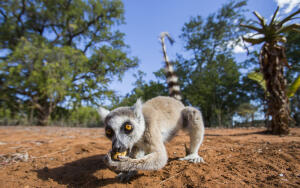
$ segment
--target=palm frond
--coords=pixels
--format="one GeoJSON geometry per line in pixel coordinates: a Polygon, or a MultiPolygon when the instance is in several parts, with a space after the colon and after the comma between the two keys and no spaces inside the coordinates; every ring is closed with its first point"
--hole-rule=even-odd
{"type": "Polygon", "coordinates": [[[248,38],[242,37],[242,39],[246,42],[253,44],[253,45],[262,43],[263,41],[264,43],[265,38],[264,37],[256,39],[252,38],[248,38]]]}
{"type": "Polygon", "coordinates": [[[277,6],[277,8],[275,12],[272,17],[271,21],[270,21],[269,25],[270,27],[273,23],[275,19],[279,9],[279,6],[277,6]]]}
{"type": "Polygon", "coordinates": [[[293,30],[294,29],[298,29],[299,28],[300,30],[300,24],[296,23],[297,24],[293,24],[286,26],[282,27],[276,31],[276,34],[278,34],[293,30]]]}
{"type": "Polygon", "coordinates": [[[285,36],[278,36],[276,39],[276,41],[284,43],[288,42],[287,41],[287,40],[285,36]]]}
{"type": "Polygon", "coordinates": [[[252,21],[252,22],[258,25],[262,25],[261,24],[259,21],[255,20],[252,21]]]}
{"type": "Polygon", "coordinates": [[[253,14],[258,18],[260,22],[262,27],[265,27],[266,25],[264,17],[261,16],[258,12],[254,11],[253,14]]]}
{"type": "Polygon", "coordinates": [[[288,21],[289,21],[296,15],[300,13],[300,8],[299,10],[295,12],[283,19],[277,24],[280,26],[281,26],[288,21]]]}
{"type": "Polygon", "coordinates": [[[300,32],[300,29],[293,29],[293,31],[300,32]]]}
{"type": "Polygon", "coordinates": [[[300,19],[300,17],[294,17],[289,20],[300,19]]]}
{"type": "Polygon", "coordinates": [[[263,74],[259,72],[250,72],[247,76],[248,78],[257,82],[264,90],[265,92],[266,90],[266,82],[263,77],[263,74]]]}
{"type": "Polygon", "coordinates": [[[256,32],[262,33],[263,31],[263,30],[257,27],[250,25],[248,25],[240,24],[240,26],[253,30],[258,31],[256,32]]]}

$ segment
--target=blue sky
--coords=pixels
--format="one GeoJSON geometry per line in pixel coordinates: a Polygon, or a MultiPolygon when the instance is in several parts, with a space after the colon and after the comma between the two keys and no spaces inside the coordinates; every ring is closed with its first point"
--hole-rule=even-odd
{"type": "MultiPolygon", "coordinates": [[[[177,53],[182,54],[186,53],[183,48],[183,43],[179,37],[183,25],[193,16],[199,15],[205,18],[210,14],[215,12],[224,4],[230,0],[211,0],[207,1],[195,0],[130,0],[124,0],[125,16],[126,24],[119,27],[119,28],[125,35],[125,41],[130,47],[130,55],[138,57],[140,61],[140,65],[137,69],[126,72],[122,82],[114,81],[110,86],[110,88],[116,91],[120,95],[124,95],[133,89],[132,85],[135,81],[133,75],[137,70],[141,70],[147,74],[145,78],[146,81],[155,80],[153,72],[163,67],[163,59],[161,50],[161,46],[158,39],[161,32],[166,31],[175,39],[175,44],[171,46],[167,44],[167,52],[170,59],[175,59],[177,53]]],[[[300,0],[248,0],[247,8],[250,13],[246,15],[252,17],[252,12],[257,11],[266,18],[270,17],[278,5],[284,8],[281,13],[281,16],[289,12],[294,7],[300,7],[300,0]]]]}

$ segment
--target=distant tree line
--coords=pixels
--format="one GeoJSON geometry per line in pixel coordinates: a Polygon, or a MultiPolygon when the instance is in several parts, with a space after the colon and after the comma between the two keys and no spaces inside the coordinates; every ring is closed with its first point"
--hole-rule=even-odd
{"type": "MultiPolygon", "coordinates": [[[[123,3],[119,0],[92,0],[88,1],[82,0],[71,1],[67,0],[50,1],[46,0],[9,0],[0,2],[0,42],[1,53],[0,72],[1,94],[0,99],[1,119],[20,120],[22,125],[25,120],[38,125],[47,125],[58,117],[63,120],[74,121],[72,114],[77,113],[90,112],[90,108],[84,106],[102,105],[104,100],[111,100],[115,93],[107,87],[113,79],[121,79],[125,71],[138,65],[138,58],[128,56],[128,47],[124,42],[124,34],[115,28],[124,22],[124,10],[123,3]]],[[[81,121],[82,116],[78,116],[76,120],[81,121]]]]}
{"type": "MultiPolygon", "coordinates": [[[[134,84],[135,88],[125,96],[119,96],[107,87],[115,77],[121,80],[125,71],[138,65],[138,59],[129,55],[127,46],[124,42],[124,34],[116,29],[118,25],[124,23],[124,11],[122,2],[118,0],[90,1],[79,0],[75,1],[61,0],[57,1],[35,0],[31,1],[9,0],[0,3],[0,39],[1,43],[0,76],[0,124],[7,124],[67,125],[74,126],[98,126],[102,125],[97,112],[97,106],[104,105],[104,101],[111,101],[109,108],[131,105],[140,97],[145,101],[159,95],[168,95],[165,75],[163,69],[159,69],[154,73],[157,79],[148,81],[144,80],[145,73],[139,71],[135,76],[136,80],[134,84]]],[[[184,49],[190,56],[186,57],[179,52],[173,61],[177,76],[178,75],[184,103],[198,108],[202,111],[206,127],[220,126],[224,127],[243,126],[260,126],[266,123],[264,119],[256,120],[254,114],[258,112],[264,115],[267,111],[265,91],[258,82],[249,78],[247,74],[256,70],[260,71],[259,52],[255,51],[250,51],[247,60],[240,62],[234,56],[236,46],[242,44],[242,37],[251,31],[246,27],[240,27],[244,23],[255,23],[245,17],[245,9],[246,1],[230,1],[205,19],[198,15],[190,18],[187,22],[183,24],[181,38],[184,43],[184,49]]],[[[289,84],[299,76],[300,68],[300,32],[290,31],[283,35],[288,39],[285,45],[286,58],[291,68],[284,69],[284,75],[289,84]]],[[[295,121],[290,122],[295,125],[300,125],[300,91],[298,90],[290,99],[290,114],[295,121]]]]}

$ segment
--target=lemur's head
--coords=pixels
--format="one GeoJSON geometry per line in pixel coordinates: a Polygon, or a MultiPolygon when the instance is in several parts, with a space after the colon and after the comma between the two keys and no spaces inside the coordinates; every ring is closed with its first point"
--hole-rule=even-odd
{"type": "Polygon", "coordinates": [[[112,158],[117,160],[119,155],[126,155],[127,152],[132,149],[133,145],[141,138],[144,132],[145,128],[145,124],[144,117],[142,111],[142,103],[140,99],[138,99],[135,104],[131,107],[120,107],[115,109],[111,112],[101,107],[99,109],[99,113],[101,117],[104,121],[105,127],[105,133],[108,138],[112,141],[112,158]]]}

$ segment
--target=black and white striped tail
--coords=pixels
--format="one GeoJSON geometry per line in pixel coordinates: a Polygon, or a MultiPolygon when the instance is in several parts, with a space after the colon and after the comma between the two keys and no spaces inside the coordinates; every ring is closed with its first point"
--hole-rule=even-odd
{"type": "Polygon", "coordinates": [[[182,99],[180,89],[180,87],[178,83],[178,78],[175,73],[172,65],[169,61],[166,52],[166,48],[164,40],[164,39],[166,36],[172,45],[174,41],[173,40],[167,32],[163,32],[160,34],[160,38],[162,45],[163,53],[165,61],[165,70],[167,81],[168,86],[169,90],[169,96],[170,96],[178,100],[180,100],[182,99]]]}
{"type": "Polygon", "coordinates": [[[169,95],[174,98],[178,100],[180,100],[182,99],[180,89],[180,87],[178,83],[178,78],[174,72],[173,67],[171,64],[166,64],[165,70],[167,79],[167,82],[169,90],[169,95]]]}

